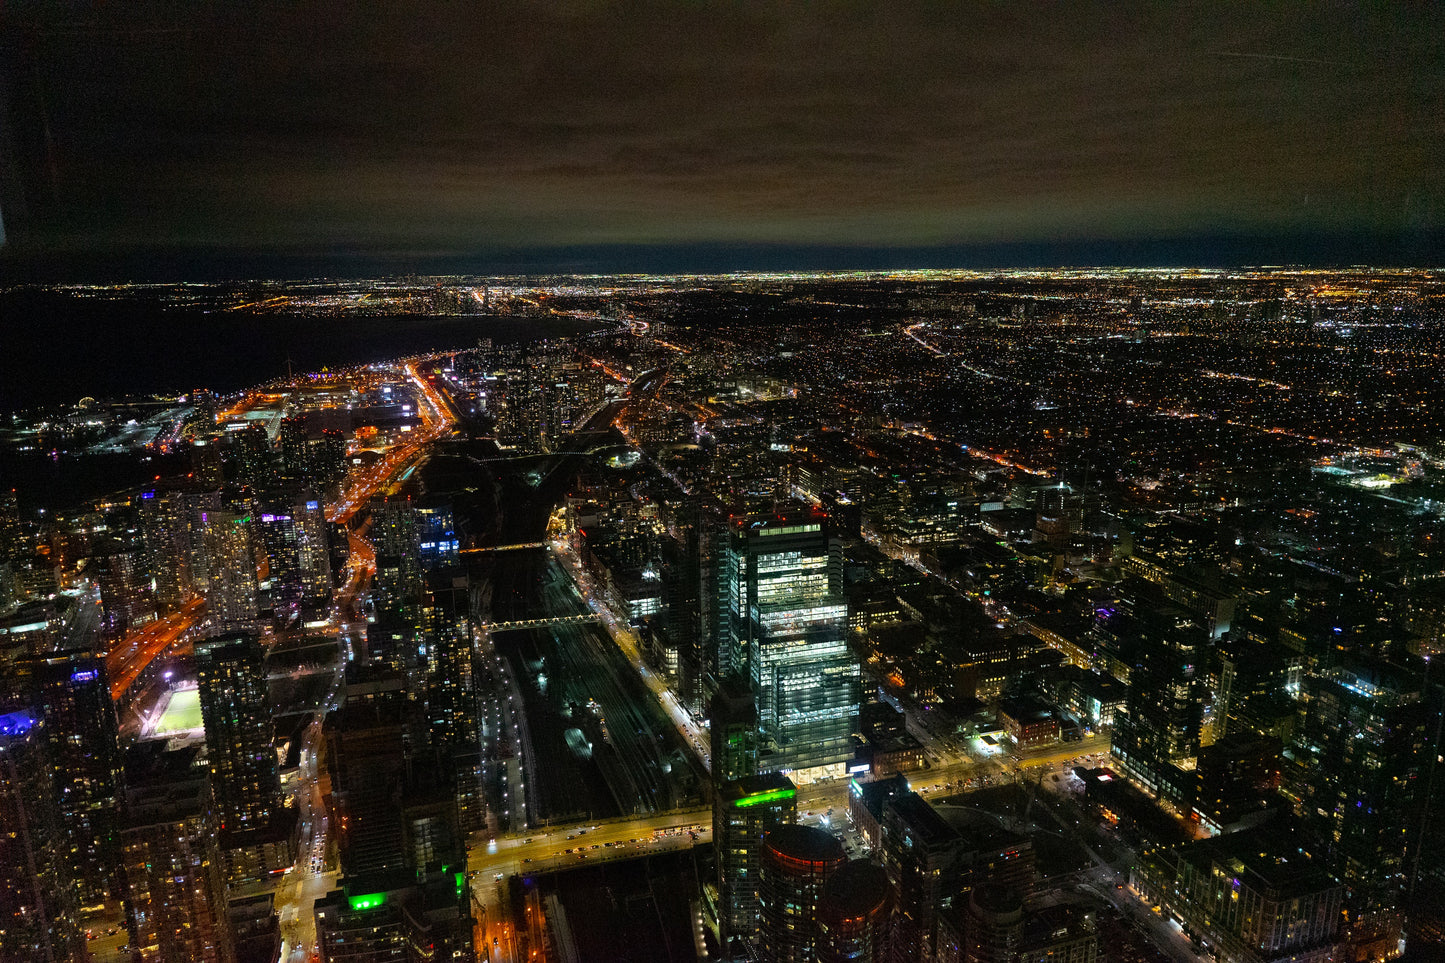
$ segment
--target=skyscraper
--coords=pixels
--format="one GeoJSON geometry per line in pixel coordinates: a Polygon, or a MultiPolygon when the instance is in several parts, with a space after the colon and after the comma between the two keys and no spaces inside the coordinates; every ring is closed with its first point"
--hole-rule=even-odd
{"type": "Polygon", "coordinates": [[[307,422],[304,415],[292,415],[282,419],[279,432],[282,468],[283,474],[289,479],[297,481],[307,478],[310,470],[310,460],[308,456],[308,435],[307,422]]]}
{"type": "Polygon", "coordinates": [[[252,422],[233,436],[239,477],[243,481],[252,485],[261,485],[270,480],[270,443],[266,429],[263,425],[252,422]]]}
{"type": "Polygon", "coordinates": [[[819,963],[882,963],[886,956],[889,913],[891,900],[889,882],[885,871],[875,863],[860,859],[847,863],[825,884],[817,915],[818,938],[817,957],[819,963]]]}
{"type": "Polygon", "coordinates": [[[765,837],[773,830],[796,821],[796,789],[790,780],[775,772],[722,783],[717,786],[714,797],[713,830],[717,857],[719,900],[719,922],[724,942],[753,939],[758,927],[758,889],[765,837]]]}
{"type": "Polygon", "coordinates": [[[115,836],[122,774],[117,720],[103,660],[88,651],[68,651],[36,659],[31,668],[36,698],[44,714],[48,750],[46,759],[51,768],[60,820],[68,838],[72,877],[78,882],[83,906],[102,902],[116,889],[117,857],[115,836]]]}
{"type": "Polygon", "coordinates": [[[294,617],[306,605],[313,605],[325,598],[331,587],[330,558],[326,522],[319,498],[303,488],[261,499],[261,510],[256,519],[256,527],[268,560],[272,585],[272,605],[278,617],[294,617]]]}
{"type": "Polygon", "coordinates": [[[0,825],[6,829],[0,836],[0,958],[49,962],[82,959],[83,943],[77,925],[79,904],[66,853],[69,847],[58,817],[42,721],[36,712],[23,711],[0,715],[0,825]]]}
{"type": "Polygon", "coordinates": [[[756,691],[761,745],[759,769],[782,771],[835,767],[851,758],[860,702],[860,669],[846,648],[847,605],[842,591],[841,544],[825,532],[826,516],[810,513],[791,516],[757,516],[733,520],[727,533],[719,580],[721,609],[726,628],[721,671],[743,675],[756,691]]]}
{"type": "Polygon", "coordinates": [[[211,832],[207,811],[205,769],[199,765],[195,747],[166,752],[163,743],[151,742],[134,747],[126,757],[126,811],[119,834],[125,900],[134,958],[159,963],[180,960],[226,963],[225,893],[219,867],[211,857],[211,832]]]}
{"type": "Polygon", "coordinates": [[[481,828],[484,816],[479,705],[476,690],[477,670],[470,613],[470,590],[464,578],[454,579],[450,573],[440,572],[431,575],[424,613],[428,667],[426,687],[426,703],[431,742],[450,762],[462,824],[467,832],[481,828]]]}
{"type": "Polygon", "coordinates": [[[1426,807],[1429,767],[1439,749],[1431,745],[1433,727],[1421,677],[1405,668],[1375,659],[1352,658],[1307,681],[1310,706],[1303,736],[1294,747],[1301,815],[1324,841],[1328,868],[1343,882],[1355,940],[1366,930],[1376,930],[1383,945],[1397,938],[1411,867],[1410,857],[1426,807]]]}
{"type": "Polygon", "coordinates": [[[193,545],[186,492],[172,488],[145,489],[140,496],[139,509],[140,523],[149,571],[154,583],[154,602],[164,610],[173,611],[180,608],[194,592],[191,563],[193,545]]]}
{"type": "Polygon", "coordinates": [[[256,561],[251,534],[251,516],[222,511],[203,513],[204,541],[209,571],[209,583],[206,595],[208,616],[214,630],[221,632],[241,631],[253,628],[258,620],[258,590],[256,561]]]}
{"type": "Polygon", "coordinates": [[[155,613],[147,578],[147,568],[142,552],[130,549],[113,541],[100,545],[85,567],[87,575],[93,577],[99,587],[103,609],[101,631],[106,638],[115,639],[124,636],[134,625],[138,625],[153,617],[155,613]]]}
{"type": "Polygon", "coordinates": [[[276,754],[272,747],[272,723],[267,699],[266,650],[259,637],[251,634],[237,633],[212,638],[195,645],[201,707],[206,737],[208,762],[218,830],[231,833],[266,826],[282,804],[276,754]]]}
{"type": "Polygon", "coordinates": [[[818,911],[826,885],[842,867],[845,859],[842,845],[828,833],[818,828],[786,824],[771,831],[765,840],[759,888],[761,958],[772,963],[810,963],[816,959],[820,933],[817,925],[818,911]]]}
{"type": "Polygon", "coordinates": [[[1178,609],[1166,608],[1146,612],[1133,623],[1135,631],[1127,640],[1133,663],[1125,706],[1117,715],[1112,750],[1122,769],[1140,785],[1163,800],[1177,804],[1190,798],[1193,786],[1193,773],[1200,747],[1204,695],[1203,668],[1210,643],[1206,630],[1178,609]]]}
{"type": "Polygon", "coordinates": [[[709,732],[713,779],[717,783],[744,778],[758,773],[758,719],[755,696],[747,679],[739,676],[732,676],[725,680],[714,694],[709,705],[710,728],[709,732]]]}

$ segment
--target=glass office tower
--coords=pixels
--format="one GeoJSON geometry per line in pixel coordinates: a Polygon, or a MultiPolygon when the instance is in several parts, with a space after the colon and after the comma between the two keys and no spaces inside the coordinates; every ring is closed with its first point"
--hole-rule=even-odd
{"type": "Polygon", "coordinates": [[[759,771],[794,771],[841,764],[852,758],[860,697],[860,669],[846,647],[847,608],[842,587],[841,546],[826,533],[826,516],[819,513],[741,517],[730,523],[721,564],[720,607],[724,622],[725,670],[748,679],[756,693],[760,742],[759,771]]]}

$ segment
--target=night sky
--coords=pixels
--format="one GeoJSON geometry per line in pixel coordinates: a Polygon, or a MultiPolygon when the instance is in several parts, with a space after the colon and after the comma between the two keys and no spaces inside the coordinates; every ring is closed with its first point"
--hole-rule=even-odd
{"type": "Polygon", "coordinates": [[[0,119],[0,196],[13,264],[173,264],[195,259],[367,257],[521,267],[674,268],[934,263],[1312,260],[1440,263],[1445,232],[1445,14],[1441,5],[893,4],[668,4],[10,3],[0,7],[5,112],[0,119]]]}

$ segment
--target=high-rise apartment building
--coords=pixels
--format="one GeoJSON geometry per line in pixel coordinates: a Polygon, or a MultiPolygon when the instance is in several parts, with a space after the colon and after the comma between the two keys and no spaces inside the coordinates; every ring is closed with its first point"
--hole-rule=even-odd
{"type": "Polygon", "coordinates": [[[787,771],[839,766],[853,756],[861,691],[859,666],[847,650],[847,607],[842,586],[841,546],[825,529],[826,515],[809,513],[785,516],[755,516],[733,520],[727,532],[718,580],[724,633],[721,671],[746,677],[756,693],[759,719],[760,770],[787,771]]]}
{"type": "Polygon", "coordinates": [[[796,787],[786,776],[770,773],[717,784],[714,797],[713,830],[718,872],[719,922],[724,942],[752,940],[758,929],[758,889],[765,837],[773,830],[796,821],[796,787]]]}
{"type": "Polygon", "coordinates": [[[266,649],[259,637],[245,632],[214,637],[195,645],[201,707],[207,746],[207,757],[218,830],[232,833],[267,825],[282,804],[276,754],[272,746],[272,721],[267,698],[266,649]]]}
{"type": "Polygon", "coordinates": [[[1065,904],[1026,910],[1022,895],[1009,887],[990,884],[974,888],[940,920],[938,948],[934,958],[937,963],[1092,963],[1100,958],[1100,942],[1093,915],[1082,907],[1065,904]]]}
{"type": "Polygon", "coordinates": [[[1129,676],[1129,689],[1124,708],[1116,716],[1112,751],[1122,769],[1139,785],[1163,800],[1177,805],[1190,799],[1193,788],[1193,772],[1200,748],[1204,698],[1204,665],[1211,644],[1204,628],[1178,609],[1144,611],[1135,621],[1125,649],[1133,663],[1129,676]]]}
{"type": "Polygon", "coordinates": [[[43,712],[48,749],[45,761],[50,765],[60,821],[67,837],[72,877],[79,883],[82,905],[95,905],[114,893],[117,873],[116,822],[119,810],[122,772],[117,719],[103,660],[84,650],[61,652],[35,659],[31,667],[35,698],[43,712]]]}
{"type": "Polygon", "coordinates": [[[262,425],[252,422],[233,436],[233,448],[237,465],[237,473],[240,480],[254,486],[261,485],[269,481],[271,476],[271,453],[270,442],[266,428],[262,425]]]}
{"type": "Polygon", "coordinates": [[[153,618],[155,613],[144,552],[112,542],[99,546],[86,565],[86,574],[96,582],[99,588],[102,606],[101,632],[108,639],[120,638],[132,629],[153,618]]]}
{"type": "Polygon", "coordinates": [[[272,590],[272,606],[278,615],[296,615],[304,605],[315,605],[326,598],[331,588],[330,554],[326,518],[320,501],[314,493],[301,489],[261,499],[261,509],[255,518],[256,528],[268,561],[272,590]]]}
{"type": "Polygon", "coordinates": [[[186,491],[173,488],[155,488],[142,491],[139,502],[140,525],[150,574],[153,581],[155,603],[164,610],[173,611],[180,608],[195,591],[192,566],[193,542],[188,500],[186,491]]]}
{"type": "Polygon", "coordinates": [[[760,931],[759,936],[760,958],[771,963],[809,963],[817,959],[819,942],[818,912],[826,886],[844,865],[845,857],[842,845],[825,830],[801,825],[785,825],[772,830],[765,838],[759,884],[760,931]]]}
{"type": "Polygon", "coordinates": [[[304,415],[292,415],[281,419],[279,432],[282,474],[287,478],[296,481],[307,479],[311,468],[308,447],[308,431],[307,420],[304,415]]]}
{"type": "Polygon", "coordinates": [[[817,963],[882,963],[886,958],[891,891],[885,871],[875,863],[860,859],[846,863],[825,885],[817,914],[818,940],[817,963]]]}
{"type": "Polygon", "coordinates": [[[1403,667],[1375,659],[1352,658],[1306,680],[1309,708],[1303,733],[1292,753],[1298,765],[1293,780],[1302,818],[1325,843],[1324,852],[1329,869],[1346,885],[1346,905],[1354,922],[1379,929],[1386,944],[1397,934],[1413,867],[1412,850],[1419,842],[1421,821],[1440,801],[1430,798],[1429,768],[1440,751],[1422,676],[1403,667]]]}
{"type": "Polygon", "coordinates": [[[152,742],[133,747],[126,758],[126,805],[119,836],[125,902],[133,960],[161,963],[177,960],[228,963],[225,926],[225,891],[218,864],[213,856],[206,790],[206,772],[194,747],[165,752],[164,743],[152,742]]]}
{"type": "Polygon", "coordinates": [[[82,959],[84,942],[78,929],[78,888],[74,885],[67,837],[59,818],[48,759],[43,717],[29,710],[0,715],[0,825],[6,829],[0,836],[0,958],[54,963],[82,959]]]}
{"type": "Polygon", "coordinates": [[[921,797],[911,791],[890,796],[884,803],[881,824],[883,863],[897,900],[890,959],[904,963],[931,959],[937,910],[941,899],[956,876],[957,863],[964,844],[959,834],[921,797]]]}
{"type": "Polygon", "coordinates": [[[423,613],[427,654],[426,709],[431,742],[449,761],[463,825],[468,832],[481,828],[484,817],[480,717],[476,685],[477,671],[470,608],[470,590],[464,579],[456,580],[445,572],[431,575],[423,613]]]}
{"type": "Polygon", "coordinates": [[[212,628],[219,632],[245,631],[254,627],[259,616],[257,567],[251,529],[252,516],[227,511],[203,512],[201,519],[204,535],[204,546],[208,564],[207,611],[212,628]]]}
{"type": "Polygon", "coordinates": [[[1298,845],[1288,845],[1288,835],[1267,827],[1144,852],[1134,870],[1134,885],[1148,898],[1181,920],[1186,933],[1206,941],[1221,963],[1256,963],[1280,960],[1315,963],[1334,960],[1339,947],[1344,888],[1298,845]]]}

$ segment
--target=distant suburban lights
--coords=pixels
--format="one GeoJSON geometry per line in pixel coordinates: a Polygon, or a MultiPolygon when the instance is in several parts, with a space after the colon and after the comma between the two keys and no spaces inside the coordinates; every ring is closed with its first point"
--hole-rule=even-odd
{"type": "Polygon", "coordinates": [[[797,792],[794,788],[780,788],[743,797],[733,804],[738,808],[746,808],[782,799],[793,798],[797,792]]]}
{"type": "Polygon", "coordinates": [[[385,894],[378,893],[349,897],[349,904],[352,911],[366,911],[382,906],[385,902],[385,894]]]}

